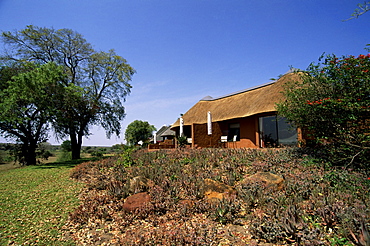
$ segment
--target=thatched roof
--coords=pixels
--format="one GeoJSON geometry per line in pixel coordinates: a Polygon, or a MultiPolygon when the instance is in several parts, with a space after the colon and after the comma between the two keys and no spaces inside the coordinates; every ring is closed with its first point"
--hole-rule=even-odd
{"type": "MultiPolygon", "coordinates": [[[[292,72],[281,77],[279,80],[256,87],[255,87],[224,96],[216,98],[207,97],[202,99],[183,115],[184,125],[199,124],[207,123],[207,112],[210,111],[212,115],[212,121],[215,122],[246,117],[262,113],[271,112],[276,112],[276,103],[283,99],[283,94],[281,93],[283,89],[282,85],[289,81],[298,79],[299,75],[292,72]]],[[[173,128],[179,126],[179,119],[170,127],[173,128]]]]}
{"type": "Polygon", "coordinates": [[[161,135],[161,137],[164,137],[175,136],[175,132],[174,131],[170,129],[170,126],[168,127],[167,128],[161,135]]]}

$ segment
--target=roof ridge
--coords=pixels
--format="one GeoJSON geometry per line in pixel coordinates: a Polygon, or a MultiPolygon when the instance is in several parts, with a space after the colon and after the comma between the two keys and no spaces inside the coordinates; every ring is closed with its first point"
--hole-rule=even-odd
{"type": "Polygon", "coordinates": [[[250,91],[270,85],[276,82],[277,81],[271,81],[260,85],[251,87],[246,89],[241,90],[231,93],[221,96],[213,98],[210,96],[205,97],[200,100],[201,101],[212,101],[228,97],[243,93],[249,91],[250,91]]]}

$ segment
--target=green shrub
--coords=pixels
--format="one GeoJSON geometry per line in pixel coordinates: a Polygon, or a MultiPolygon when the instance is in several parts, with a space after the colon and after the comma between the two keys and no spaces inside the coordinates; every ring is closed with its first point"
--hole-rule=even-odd
{"type": "Polygon", "coordinates": [[[60,153],[57,159],[58,162],[64,162],[72,160],[72,153],[70,152],[64,152],[64,151],[60,153]]]}
{"type": "Polygon", "coordinates": [[[64,141],[61,145],[61,147],[62,151],[66,152],[70,152],[72,151],[72,147],[71,142],[70,140],[68,140],[64,141]]]}
{"type": "Polygon", "coordinates": [[[93,151],[91,154],[91,156],[96,157],[103,157],[103,152],[101,151],[93,151]]]}

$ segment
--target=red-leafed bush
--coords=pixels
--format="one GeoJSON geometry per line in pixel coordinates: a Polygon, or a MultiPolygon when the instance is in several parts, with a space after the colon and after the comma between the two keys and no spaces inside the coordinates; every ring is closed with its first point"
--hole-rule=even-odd
{"type": "Polygon", "coordinates": [[[281,115],[285,117],[297,127],[301,128],[312,142],[305,142],[309,145],[319,145],[323,152],[325,152],[322,156],[334,164],[345,165],[350,165],[367,167],[369,166],[367,158],[370,154],[370,54],[366,55],[337,57],[333,55],[329,55],[321,58],[319,63],[310,65],[306,71],[300,71],[300,80],[287,83],[284,93],[286,100],[278,104],[278,110],[281,115]]]}

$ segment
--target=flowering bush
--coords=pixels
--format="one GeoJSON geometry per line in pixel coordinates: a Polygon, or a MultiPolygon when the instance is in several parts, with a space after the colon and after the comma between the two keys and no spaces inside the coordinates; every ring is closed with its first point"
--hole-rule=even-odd
{"type": "Polygon", "coordinates": [[[286,101],[278,104],[278,110],[282,116],[287,118],[298,127],[302,128],[309,139],[313,140],[314,144],[318,144],[326,150],[326,155],[330,158],[332,162],[340,164],[366,164],[364,157],[369,154],[370,142],[370,54],[366,55],[352,56],[347,56],[339,58],[333,55],[329,55],[321,58],[318,64],[311,64],[306,71],[299,72],[300,77],[300,81],[292,81],[286,85],[284,93],[286,97],[286,101]]]}

